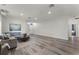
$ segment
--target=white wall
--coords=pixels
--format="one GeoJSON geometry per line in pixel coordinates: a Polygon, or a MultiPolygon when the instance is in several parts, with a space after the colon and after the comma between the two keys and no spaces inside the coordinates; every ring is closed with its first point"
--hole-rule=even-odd
{"type": "Polygon", "coordinates": [[[7,16],[8,17],[2,16],[2,32],[9,32],[9,24],[21,24],[21,32],[24,33],[28,32],[26,22],[25,20],[19,18],[7,16]]]}
{"type": "MultiPolygon", "coordinates": [[[[52,18],[47,21],[47,20],[43,22],[39,22],[35,23],[38,24],[32,27],[32,31],[30,31],[34,34],[42,35],[56,38],[64,39],[68,39],[68,22],[69,18],[67,17],[63,17],[65,16],[61,17],[52,19],[54,18],[52,18]]],[[[22,33],[28,32],[28,29],[26,20],[23,20],[19,18],[5,17],[3,15],[2,20],[2,32],[8,32],[9,30],[9,24],[13,24],[11,23],[16,24],[21,24],[22,28],[22,33]]]]}
{"type": "Polygon", "coordinates": [[[34,34],[42,35],[56,38],[64,39],[68,39],[68,18],[64,17],[59,18],[54,19],[52,18],[51,20],[39,23],[39,26],[37,23],[37,27],[33,29],[34,34]]]}
{"type": "Polygon", "coordinates": [[[79,38],[79,20],[78,18],[77,23],[78,29],[77,27],[78,31],[77,29],[78,36],[79,38]]]}
{"type": "Polygon", "coordinates": [[[1,20],[2,22],[1,16],[0,14],[0,35],[2,32],[2,23],[1,20]]]}

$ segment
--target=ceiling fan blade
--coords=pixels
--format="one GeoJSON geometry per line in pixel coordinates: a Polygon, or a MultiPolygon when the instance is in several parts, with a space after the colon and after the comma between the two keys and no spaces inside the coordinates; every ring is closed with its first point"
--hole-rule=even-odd
{"type": "Polygon", "coordinates": [[[50,8],[55,6],[55,4],[50,4],[49,7],[50,8]]]}

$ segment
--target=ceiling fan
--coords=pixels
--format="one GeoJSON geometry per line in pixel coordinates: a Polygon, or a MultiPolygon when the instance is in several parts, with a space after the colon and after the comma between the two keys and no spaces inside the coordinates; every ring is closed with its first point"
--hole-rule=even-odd
{"type": "Polygon", "coordinates": [[[3,15],[8,15],[9,11],[5,9],[0,9],[0,14],[3,15]]]}
{"type": "Polygon", "coordinates": [[[55,6],[54,4],[51,4],[47,7],[49,7],[48,15],[49,14],[53,13],[51,12],[51,8],[55,6]]]}
{"type": "Polygon", "coordinates": [[[50,8],[54,7],[56,5],[54,4],[50,4],[49,7],[50,8]]]}

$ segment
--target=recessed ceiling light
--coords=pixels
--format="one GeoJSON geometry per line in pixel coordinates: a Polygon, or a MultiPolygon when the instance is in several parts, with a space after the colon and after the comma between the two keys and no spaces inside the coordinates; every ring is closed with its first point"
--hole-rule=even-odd
{"type": "Polygon", "coordinates": [[[24,16],[24,13],[20,13],[20,16],[24,16]]]}

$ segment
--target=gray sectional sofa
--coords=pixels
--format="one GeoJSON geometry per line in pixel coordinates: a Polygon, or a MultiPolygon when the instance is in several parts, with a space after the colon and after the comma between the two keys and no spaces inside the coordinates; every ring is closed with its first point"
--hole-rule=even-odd
{"type": "Polygon", "coordinates": [[[15,38],[11,37],[7,39],[1,39],[0,37],[0,55],[7,55],[10,48],[11,49],[15,49],[17,46],[17,40],[15,38]]]}

